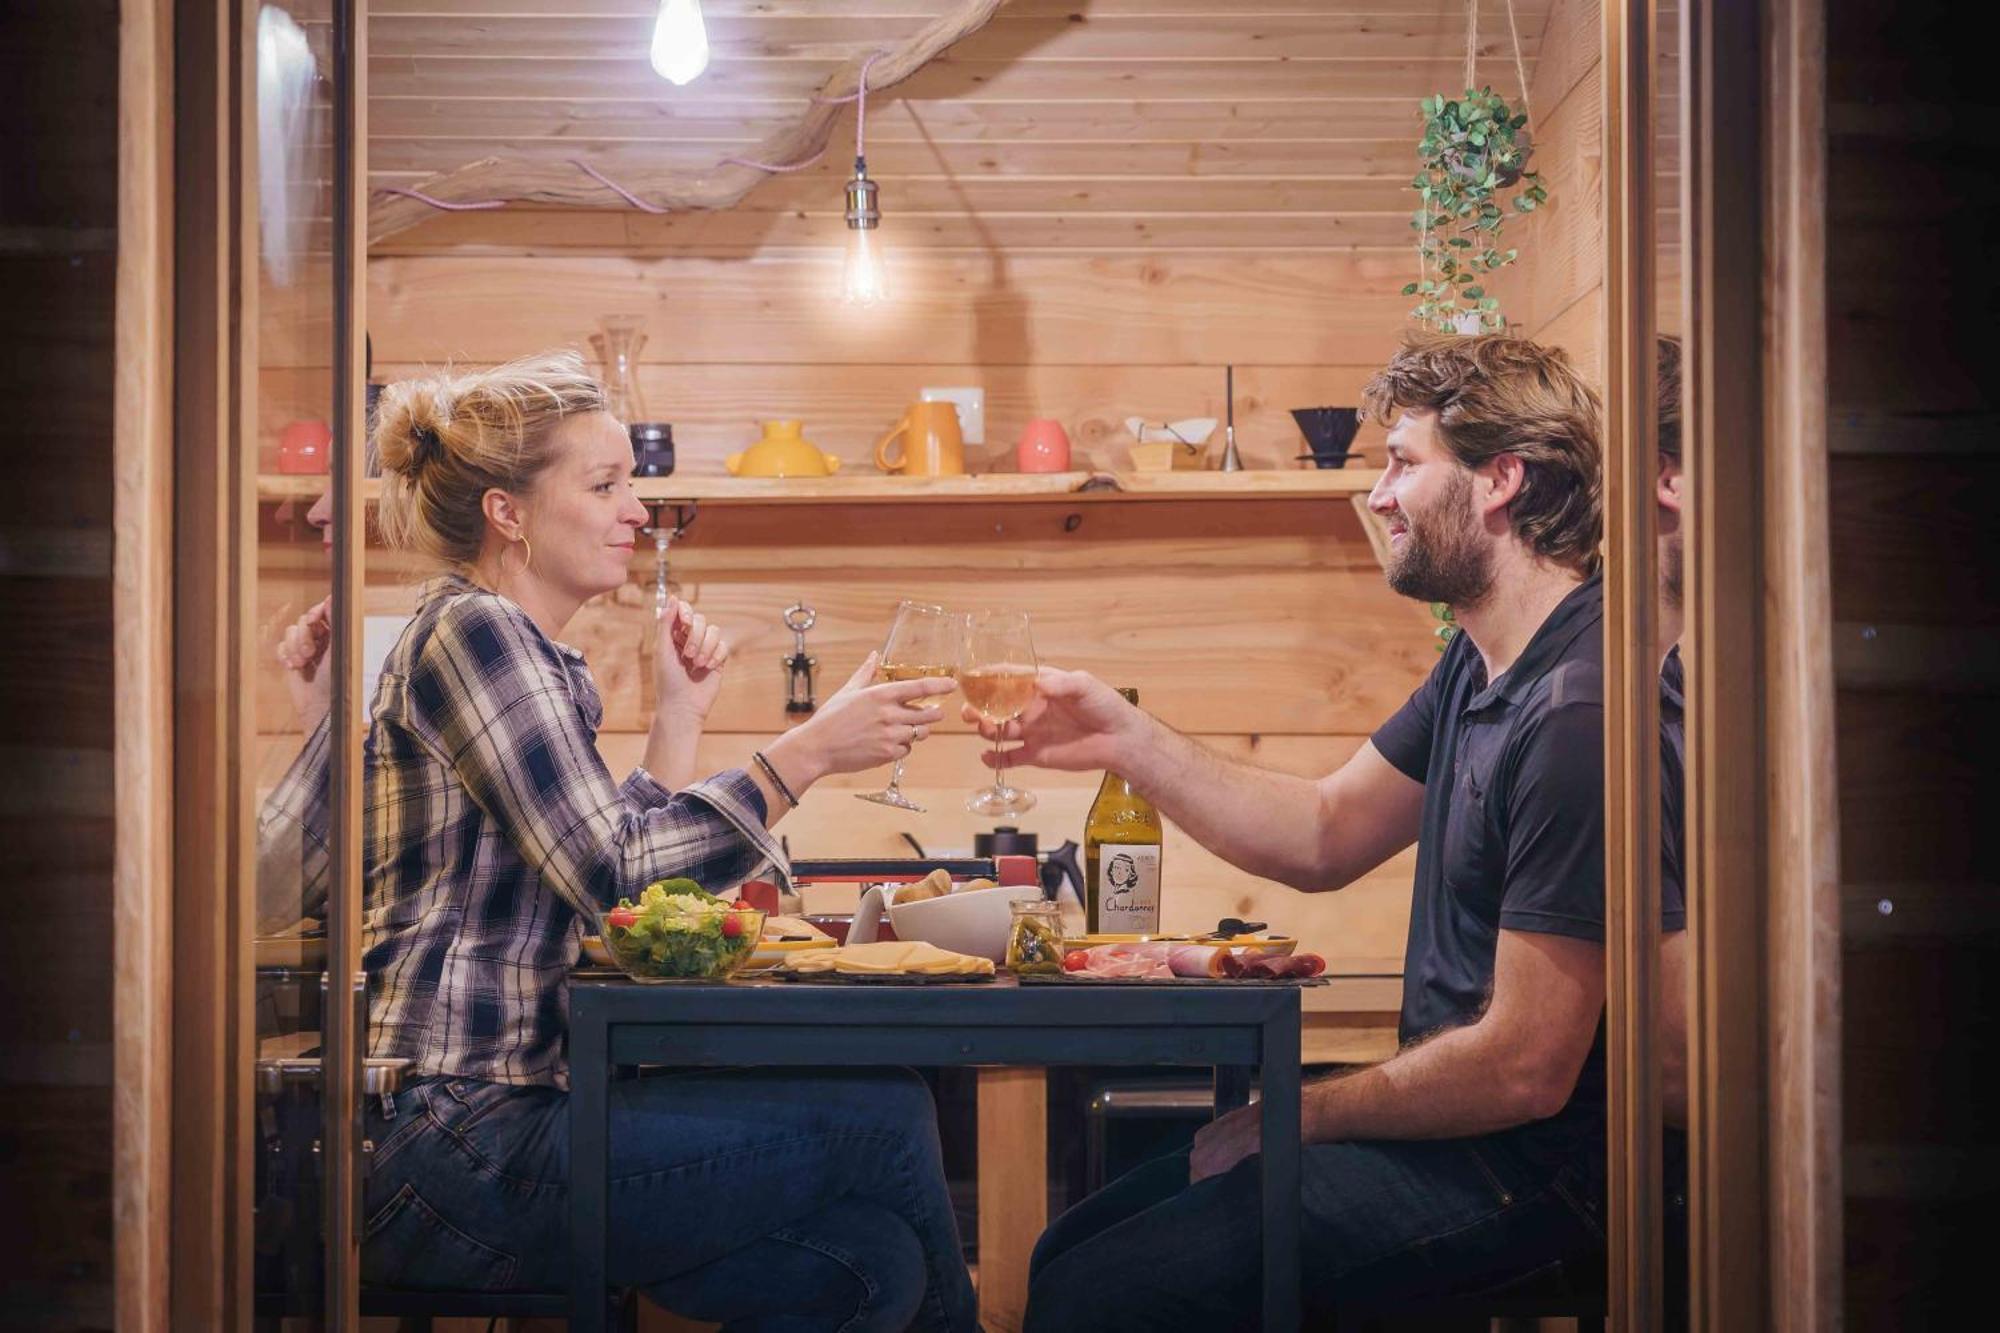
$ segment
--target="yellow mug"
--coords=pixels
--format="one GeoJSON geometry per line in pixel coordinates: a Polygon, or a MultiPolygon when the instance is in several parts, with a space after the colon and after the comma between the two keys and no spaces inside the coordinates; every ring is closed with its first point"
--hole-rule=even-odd
{"type": "Polygon", "coordinates": [[[876,464],[882,471],[913,476],[962,475],[966,472],[963,441],[955,402],[947,401],[911,403],[900,422],[879,440],[875,453],[876,464]],[[892,459],[890,447],[900,441],[900,446],[892,459]]]}

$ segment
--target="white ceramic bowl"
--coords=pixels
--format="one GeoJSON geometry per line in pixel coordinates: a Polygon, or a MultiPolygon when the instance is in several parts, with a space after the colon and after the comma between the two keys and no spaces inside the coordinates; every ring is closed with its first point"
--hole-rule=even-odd
{"type": "Polygon", "coordinates": [[[1011,920],[1010,903],[1017,899],[1039,896],[1032,886],[1011,885],[960,892],[902,905],[891,903],[887,914],[899,940],[926,942],[948,950],[1003,963],[1011,920]]]}

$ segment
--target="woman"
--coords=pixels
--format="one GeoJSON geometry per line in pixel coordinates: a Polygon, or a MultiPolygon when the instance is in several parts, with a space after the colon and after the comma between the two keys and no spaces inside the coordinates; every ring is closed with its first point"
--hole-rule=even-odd
{"type": "MultiPolygon", "coordinates": [[[[686,785],[728,650],[714,626],[680,602],[663,622],[656,662],[657,704],[641,769],[615,784],[593,745],[602,705],[582,656],[558,637],[583,602],[625,583],[644,510],[631,492],[628,436],[576,355],[554,353],[474,374],[401,382],[384,392],[375,437],[385,476],[379,523],[386,542],[443,566],[382,668],[366,752],[365,924],[372,1055],[410,1059],[412,1084],[369,1110],[363,1275],[371,1283],[401,1287],[562,1289],[567,1256],[566,978],[594,912],[662,877],[686,876],[720,892],[782,856],[766,828],[821,776],[876,766],[908,752],[938,718],[939,680],[871,686],[873,658],[805,724],[766,745],[753,764],[686,785]]],[[[971,1329],[976,1316],[943,1177],[931,1097],[913,1074],[692,1072],[613,1085],[610,1274],[683,1314],[743,1330],[971,1329]]]]}

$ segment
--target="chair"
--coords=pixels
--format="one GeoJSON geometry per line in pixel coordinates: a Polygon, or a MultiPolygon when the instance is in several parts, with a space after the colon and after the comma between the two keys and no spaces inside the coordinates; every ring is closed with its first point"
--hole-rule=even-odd
{"type": "MultiPolygon", "coordinates": [[[[434,1318],[567,1318],[570,1300],[566,1292],[407,1291],[364,1287],[360,1295],[360,1315],[398,1319],[399,1333],[430,1333],[434,1318]]],[[[260,1324],[288,1317],[309,1317],[320,1312],[318,1295],[263,1293],[256,1298],[256,1313],[260,1324]]],[[[637,1328],[637,1301],[629,1295],[615,1300],[613,1326],[629,1333],[637,1328]]]]}
{"type": "Polygon", "coordinates": [[[1602,1333],[1608,1315],[1601,1263],[1581,1283],[1560,1264],[1489,1291],[1469,1296],[1443,1298],[1418,1304],[1402,1301],[1392,1305],[1342,1307],[1335,1317],[1342,1333],[1483,1333],[1495,1326],[1532,1328],[1535,1320],[1565,1318],[1574,1319],[1579,1333],[1602,1333]]]}

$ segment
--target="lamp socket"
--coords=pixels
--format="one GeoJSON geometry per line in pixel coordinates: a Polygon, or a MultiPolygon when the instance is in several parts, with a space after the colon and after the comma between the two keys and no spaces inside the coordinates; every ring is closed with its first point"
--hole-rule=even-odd
{"type": "Polygon", "coordinates": [[[952,401],[956,406],[963,439],[968,444],[984,444],[984,419],[983,388],[978,386],[958,387],[925,387],[920,390],[921,401],[952,401]]]}

